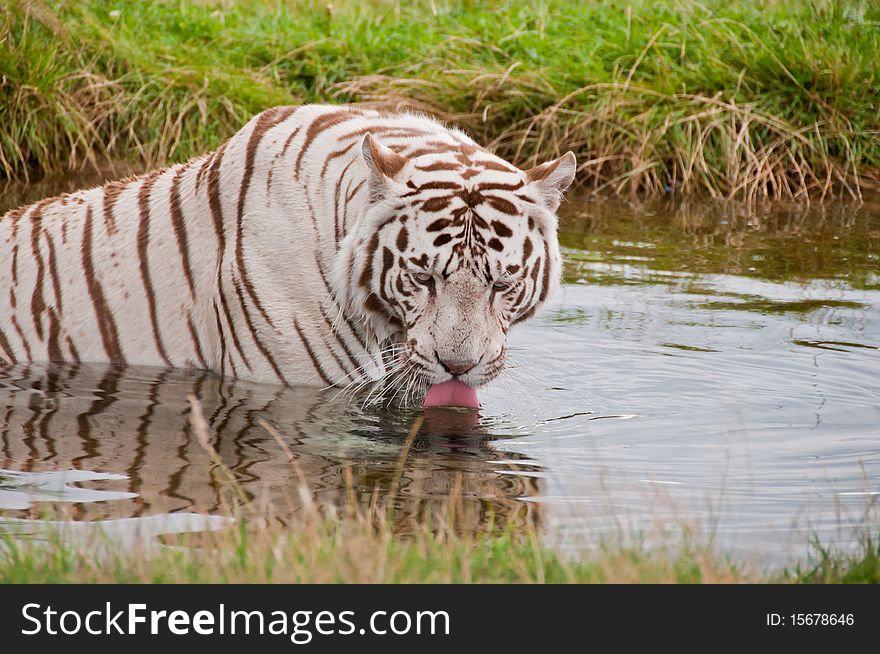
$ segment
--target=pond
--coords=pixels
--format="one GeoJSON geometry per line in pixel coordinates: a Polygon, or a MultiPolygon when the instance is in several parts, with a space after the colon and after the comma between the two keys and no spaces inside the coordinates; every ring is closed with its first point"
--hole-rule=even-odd
{"type": "MultiPolygon", "coordinates": [[[[197,395],[216,438],[214,446],[247,495],[273,504],[283,522],[302,509],[295,471],[261,419],[275,427],[293,452],[316,502],[340,507],[352,493],[362,500],[399,482],[398,511],[423,516],[443,509],[450,494],[457,493],[477,524],[497,514],[536,525],[550,543],[575,552],[606,542],[652,546],[687,538],[737,557],[774,567],[804,557],[811,539],[846,548],[877,529],[880,467],[880,208],[870,203],[756,207],[665,198],[654,202],[570,201],[564,209],[560,234],[566,257],[565,284],[542,315],[512,332],[510,370],[480,395],[480,414],[441,409],[429,412],[399,467],[408,432],[422,411],[371,407],[336,398],[337,391],[236,383],[197,372],[33,365],[0,372],[0,505],[3,528],[18,533],[37,530],[32,520],[44,507],[63,507],[79,523],[107,520],[121,535],[137,524],[149,534],[217,528],[226,505],[210,472],[210,459],[190,428],[188,394],[197,395]]],[[[12,189],[2,196],[7,207],[26,198],[12,189]]]]}

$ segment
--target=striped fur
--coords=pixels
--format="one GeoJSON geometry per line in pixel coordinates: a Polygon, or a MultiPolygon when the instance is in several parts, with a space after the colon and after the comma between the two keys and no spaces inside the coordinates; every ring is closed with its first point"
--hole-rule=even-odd
{"type": "Polygon", "coordinates": [[[275,107],[260,114],[215,152],[167,169],[36,203],[0,217],[0,362],[61,361],[192,367],[259,382],[359,386],[385,378],[398,393],[451,378],[449,361],[476,364],[459,378],[475,387],[495,377],[503,367],[506,335],[510,325],[530,317],[556,284],[560,268],[554,211],[576,168],[571,154],[524,173],[491,154],[460,133],[421,116],[385,114],[352,106],[275,107]]]}

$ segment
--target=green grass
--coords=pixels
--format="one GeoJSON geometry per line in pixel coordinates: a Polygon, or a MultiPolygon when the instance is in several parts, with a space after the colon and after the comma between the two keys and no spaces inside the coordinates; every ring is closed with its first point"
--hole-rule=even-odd
{"type": "Polygon", "coordinates": [[[253,522],[219,532],[178,537],[165,546],[147,551],[125,550],[98,537],[87,541],[67,542],[57,534],[38,544],[0,534],[0,584],[13,583],[689,583],[880,583],[880,549],[875,541],[866,540],[860,552],[849,554],[836,553],[816,546],[808,560],[782,572],[758,572],[694,546],[657,550],[608,547],[578,558],[567,557],[539,540],[535,533],[514,533],[500,524],[485,532],[462,534],[451,528],[430,529],[425,525],[403,538],[388,523],[368,524],[361,519],[320,516],[293,527],[255,527],[253,522]]]}
{"type": "Polygon", "coordinates": [[[799,583],[880,583],[880,539],[866,538],[862,540],[860,551],[856,554],[844,554],[817,543],[813,545],[813,555],[809,561],[784,572],[781,578],[785,581],[795,581],[799,583]]]}
{"type": "Polygon", "coordinates": [[[191,541],[191,547],[170,547],[148,553],[128,552],[90,542],[84,546],[72,546],[55,537],[42,546],[23,544],[8,537],[0,539],[0,583],[476,583],[689,583],[745,581],[749,578],[735,565],[718,563],[704,553],[689,551],[660,555],[635,550],[605,551],[588,559],[571,561],[526,536],[508,533],[456,536],[452,531],[423,529],[402,539],[387,526],[371,527],[350,520],[339,523],[329,518],[304,527],[253,531],[245,527],[174,542],[178,545],[191,541]]]}
{"type": "Polygon", "coordinates": [[[15,0],[0,12],[0,169],[5,177],[20,178],[121,158],[146,166],[181,160],[213,148],[255,113],[275,103],[366,101],[382,106],[424,109],[456,123],[522,167],[572,148],[581,161],[580,183],[585,189],[654,194],[670,190],[747,198],[823,196],[832,192],[855,196],[880,185],[880,75],[880,5],[870,1],[745,0],[589,2],[511,0],[507,2],[315,2],[255,0],[236,2],[70,0],[48,4],[35,0],[15,0]]]}

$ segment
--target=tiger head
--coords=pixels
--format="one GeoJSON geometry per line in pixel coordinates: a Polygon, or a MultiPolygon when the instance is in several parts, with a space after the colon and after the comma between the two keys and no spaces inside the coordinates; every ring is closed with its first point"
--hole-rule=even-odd
{"type": "Polygon", "coordinates": [[[577,164],[572,152],[524,172],[462,138],[461,142],[406,159],[367,134],[362,141],[362,157],[369,176],[370,200],[362,216],[343,242],[337,265],[337,284],[344,279],[346,301],[381,342],[399,343],[398,363],[419,377],[422,382],[433,385],[456,379],[474,389],[494,379],[503,370],[509,327],[531,317],[558,284],[561,269],[556,212],[563,193],[573,181],[577,164]]]}

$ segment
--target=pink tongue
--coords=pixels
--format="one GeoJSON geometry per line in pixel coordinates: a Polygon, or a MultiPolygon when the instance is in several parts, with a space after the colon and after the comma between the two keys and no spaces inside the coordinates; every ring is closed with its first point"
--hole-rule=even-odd
{"type": "Polygon", "coordinates": [[[429,389],[423,403],[423,407],[433,407],[450,406],[465,407],[475,409],[480,408],[475,389],[457,380],[453,379],[443,383],[432,385],[429,389]]]}

